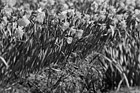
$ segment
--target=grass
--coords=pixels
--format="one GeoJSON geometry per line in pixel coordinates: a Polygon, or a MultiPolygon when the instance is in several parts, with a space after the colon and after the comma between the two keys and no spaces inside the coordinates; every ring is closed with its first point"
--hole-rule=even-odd
{"type": "Polygon", "coordinates": [[[139,49],[140,44],[139,23],[139,17],[140,9],[137,1],[128,2],[129,0],[123,1],[113,0],[87,0],[78,0],[78,2],[74,0],[46,0],[29,1],[31,0],[19,1],[14,0],[15,2],[8,2],[0,1],[2,3],[0,6],[0,46],[0,82],[4,93],[17,93],[21,92],[26,93],[34,93],[35,91],[38,93],[87,93],[106,92],[112,90],[117,90],[119,92],[125,91],[128,92],[127,88],[121,88],[124,86],[130,88],[130,92],[131,91],[140,89],[132,89],[140,85],[140,79],[139,81],[140,73],[140,53],[139,49]]]}

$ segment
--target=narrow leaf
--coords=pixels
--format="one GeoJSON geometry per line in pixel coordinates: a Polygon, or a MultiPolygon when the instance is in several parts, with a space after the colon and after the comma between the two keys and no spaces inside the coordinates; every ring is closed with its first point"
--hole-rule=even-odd
{"type": "Polygon", "coordinates": [[[8,69],[9,66],[3,57],[0,56],[1,61],[5,64],[6,68],[8,69]]]}
{"type": "Polygon", "coordinates": [[[114,27],[110,25],[110,27],[112,34],[112,38],[114,36],[115,30],[114,32],[114,27]]]}

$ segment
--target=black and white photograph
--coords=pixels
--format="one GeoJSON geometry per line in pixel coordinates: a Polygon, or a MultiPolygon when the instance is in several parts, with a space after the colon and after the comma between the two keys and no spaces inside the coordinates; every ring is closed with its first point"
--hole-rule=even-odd
{"type": "Polygon", "coordinates": [[[140,0],[0,0],[0,93],[140,93],[140,0]]]}

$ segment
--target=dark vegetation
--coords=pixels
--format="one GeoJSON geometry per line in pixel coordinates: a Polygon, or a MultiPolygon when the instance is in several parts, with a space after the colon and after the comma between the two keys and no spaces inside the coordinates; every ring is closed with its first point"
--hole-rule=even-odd
{"type": "Polygon", "coordinates": [[[0,93],[103,93],[108,91],[113,90],[119,91],[121,87],[127,87],[127,91],[126,93],[130,92],[131,87],[140,87],[140,18],[140,0],[0,0],[0,87],[0,93]]]}

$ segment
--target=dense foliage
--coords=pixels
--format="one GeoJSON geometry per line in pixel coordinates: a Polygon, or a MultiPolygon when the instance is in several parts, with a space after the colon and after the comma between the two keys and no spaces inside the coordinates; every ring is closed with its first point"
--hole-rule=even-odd
{"type": "Polygon", "coordinates": [[[4,93],[73,93],[90,93],[103,92],[107,91],[111,89],[115,89],[119,90],[121,86],[133,87],[134,86],[140,86],[140,29],[139,25],[140,19],[140,0],[1,0],[0,3],[0,81],[2,89],[0,91],[4,93]]]}

